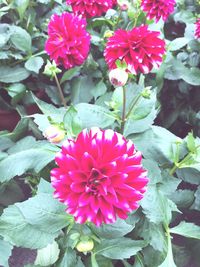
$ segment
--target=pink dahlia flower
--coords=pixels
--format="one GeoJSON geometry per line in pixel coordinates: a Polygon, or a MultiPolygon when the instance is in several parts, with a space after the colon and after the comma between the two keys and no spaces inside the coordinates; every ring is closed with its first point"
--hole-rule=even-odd
{"type": "Polygon", "coordinates": [[[120,134],[111,130],[101,130],[98,128],[93,128],[88,132],[85,128],[78,136],[76,140],[68,140],[63,144],[62,149],[56,156],[56,163],[59,166],[51,171],[51,176],[52,184],[55,189],[54,196],[67,205],[67,212],[73,215],[78,223],[84,223],[88,220],[98,226],[104,222],[106,224],[115,222],[117,216],[123,219],[127,219],[127,213],[132,211],[138,208],[138,201],[142,199],[148,182],[146,175],[147,173],[143,168],[141,164],[142,157],[140,152],[136,151],[132,142],[127,140],[120,134]]]}
{"type": "Polygon", "coordinates": [[[147,12],[147,18],[150,19],[154,19],[154,17],[157,23],[161,17],[164,21],[165,21],[172,12],[173,14],[175,4],[176,4],[175,0],[142,0],[141,3],[141,7],[143,11],[147,12]]]}
{"type": "Polygon", "coordinates": [[[48,39],[45,45],[45,49],[51,59],[55,61],[57,65],[63,65],[67,69],[77,66],[81,65],[86,59],[88,55],[90,44],[90,36],[86,29],[86,20],[76,16],[73,14],[65,12],[61,15],[54,14],[51,18],[50,22],[48,26],[48,39]]]}
{"type": "Polygon", "coordinates": [[[200,18],[198,19],[197,20],[195,24],[195,37],[198,39],[200,39],[200,18]]]}
{"type": "Polygon", "coordinates": [[[112,8],[116,3],[116,0],[66,0],[67,4],[71,5],[74,13],[78,15],[82,15],[84,17],[89,18],[97,16],[101,16],[102,14],[106,13],[108,9],[112,8]]]}
{"type": "Polygon", "coordinates": [[[151,71],[153,67],[157,68],[161,65],[163,56],[165,52],[165,42],[157,36],[161,33],[154,31],[150,31],[146,25],[142,25],[142,26],[131,29],[133,30],[127,31],[122,29],[118,29],[113,36],[109,38],[104,52],[105,59],[110,69],[115,69],[117,60],[125,61],[127,65],[127,70],[133,74],[137,74],[138,72],[147,73],[151,71]]]}

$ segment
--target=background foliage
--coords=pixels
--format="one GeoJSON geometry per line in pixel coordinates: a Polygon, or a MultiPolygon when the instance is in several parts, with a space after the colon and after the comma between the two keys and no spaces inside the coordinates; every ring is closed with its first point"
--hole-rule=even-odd
{"type": "MultiPolygon", "coordinates": [[[[92,225],[83,225],[82,230],[65,211],[65,207],[52,197],[53,191],[49,181],[49,171],[54,165],[53,160],[59,147],[48,142],[42,135],[45,130],[52,122],[63,126],[69,136],[76,136],[83,128],[95,127],[119,129],[122,110],[122,88],[114,89],[108,79],[108,70],[102,55],[106,41],[104,35],[107,30],[112,30],[116,27],[131,28],[138,12],[137,7],[132,4],[128,12],[121,12],[117,9],[108,11],[104,17],[89,19],[88,30],[92,36],[91,52],[84,65],[67,71],[63,70],[58,76],[68,104],[72,106],[66,109],[62,107],[55,82],[43,74],[48,57],[44,51],[44,44],[47,37],[47,24],[52,14],[70,10],[62,0],[0,0],[0,129],[0,207],[0,265],[20,267],[49,266],[64,267],[96,267],[129,266],[140,267],[199,267],[200,257],[200,176],[200,107],[200,42],[194,38],[194,25],[200,9],[199,1],[187,0],[179,0],[174,13],[165,24],[161,20],[158,24],[148,21],[151,29],[160,30],[167,43],[167,53],[164,62],[159,70],[147,75],[141,75],[127,84],[127,111],[131,106],[130,100],[137,98],[144,88],[151,86],[150,98],[140,98],[125,126],[124,135],[133,141],[144,157],[143,163],[148,172],[150,182],[145,197],[141,202],[141,207],[125,221],[119,220],[114,224],[97,228],[92,225]],[[75,247],[81,236],[94,240],[95,245],[92,253],[84,254],[77,251],[75,247]]],[[[138,19],[138,26],[143,22],[145,15],[141,13],[138,19]]]]}

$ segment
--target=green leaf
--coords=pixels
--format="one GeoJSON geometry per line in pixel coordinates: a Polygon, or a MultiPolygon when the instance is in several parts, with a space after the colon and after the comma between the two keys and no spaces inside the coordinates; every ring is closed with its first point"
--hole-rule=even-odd
{"type": "Polygon", "coordinates": [[[14,180],[5,185],[5,183],[0,186],[0,192],[1,190],[0,197],[0,205],[6,206],[16,203],[14,202],[19,202],[25,199],[23,198],[25,197],[21,188],[17,183],[15,180],[14,180]]]}
{"type": "Polygon", "coordinates": [[[141,205],[143,209],[143,212],[150,221],[151,222],[156,224],[163,223],[167,224],[168,225],[171,221],[172,215],[172,211],[177,211],[176,205],[164,195],[162,194],[164,193],[159,191],[156,185],[149,185],[143,199],[142,198],[141,205]]]}
{"type": "MultiPolygon", "coordinates": [[[[188,189],[182,190],[180,189],[176,191],[175,194],[170,195],[170,199],[176,204],[178,208],[189,208],[192,204],[194,201],[194,192],[191,190],[186,190],[188,189]]],[[[200,205],[199,206],[200,208],[200,205]]]]}
{"type": "Polygon", "coordinates": [[[5,241],[0,239],[0,265],[2,265],[4,267],[9,267],[8,262],[8,260],[11,255],[12,249],[14,247],[5,241]]]}
{"type": "Polygon", "coordinates": [[[165,78],[171,80],[175,80],[182,79],[188,83],[196,86],[200,85],[200,71],[198,68],[194,67],[188,68],[180,61],[176,59],[172,58],[170,61],[165,63],[166,65],[165,74],[165,78]]]}
{"type": "Polygon", "coordinates": [[[32,42],[30,34],[25,30],[22,28],[18,26],[14,26],[14,25],[10,27],[11,35],[10,39],[14,46],[18,49],[24,52],[30,52],[32,47],[32,42]]]}
{"type": "Polygon", "coordinates": [[[8,138],[9,137],[2,135],[4,136],[0,136],[0,151],[3,151],[13,146],[14,144],[14,142],[8,138]]]}
{"type": "Polygon", "coordinates": [[[168,49],[171,51],[176,51],[188,44],[188,43],[190,40],[184,37],[179,37],[181,38],[177,38],[172,41],[171,42],[169,45],[168,49]]]}
{"type": "Polygon", "coordinates": [[[51,117],[55,116],[58,119],[55,121],[59,121],[62,122],[63,120],[64,115],[66,111],[66,109],[64,108],[56,108],[54,105],[50,104],[47,103],[39,99],[32,93],[31,94],[31,95],[34,101],[42,112],[44,114],[51,117]]]}
{"type": "Polygon", "coordinates": [[[73,78],[71,89],[71,96],[72,102],[74,105],[80,103],[86,103],[91,101],[92,97],[91,91],[95,86],[90,76],[81,76],[74,79],[73,78]]]}
{"type": "Polygon", "coordinates": [[[12,244],[18,246],[35,249],[39,249],[45,247],[50,243],[60,234],[60,230],[68,225],[71,221],[71,216],[66,213],[65,210],[66,207],[53,198],[52,194],[40,193],[40,194],[21,203],[17,203],[5,209],[0,219],[0,233],[4,238],[12,244]]]}
{"type": "Polygon", "coordinates": [[[161,171],[156,162],[150,159],[143,159],[142,163],[143,163],[144,168],[148,171],[148,177],[150,181],[148,182],[151,184],[155,184],[162,181],[161,171]]]}
{"type": "Polygon", "coordinates": [[[61,84],[66,81],[69,80],[70,80],[75,77],[79,75],[80,73],[81,67],[74,67],[74,68],[67,70],[63,75],[61,79],[60,84],[61,84]]]}
{"type": "Polygon", "coordinates": [[[102,80],[98,83],[97,84],[91,91],[91,93],[94,97],[96,102],[96,99],[100,96],[104,95],[106,93],[107,89],[105,84],[102,80]]]}
{"type": "Polygon", "coordinates": [[[53,192],[54,190],[51,184],[51,183],[48,182],[42,178],[40,179],[40,183],[39,183],[37,192],[38,194],[43,193],[52,194],[53,196],[53,192]]]}
{"type": "Polygon", "coordinates": [[[37,75],[39,72],[39,71],[44,63],[44,61],[42,57],[30,57],[26,63],[25,64],[25,68],[29,71],[35,72],[37,75]]]}
{"type": "Polygon", "coordinates": [[[29,0],[14,0],[14,3],[13,3],[17,10],[19,14],[20,18],[20,20],[22,20],[24,16],[24,14],[26,10],[29,5],[29,0]]]}
{"type": "Polygon", "coordinates": [[[143,248],[146,244],[144,241],[136,241],[129,238],[122,237],[122,238],[113,239],[109,240],[107,239],[103,239],[99,245],[95,248],[95,250],[94,254],[99,254],[112,259],[124,259],[129,258],[134,255],[143,248]]]}
{"type": "Polygon", "coordinates": [[[157,267],[177,267],[175,263],[174,262],[172,250],[171,246],[171,244],[169,248],[168,246],[168,250],[167,255],[163,263],[157,267]]]}
{"type": "Polygon", "coordinates": [[[200,187],[199,185],[194,195],[195,196],[195,200],[191,208],[197,210],[199,210],[200,212],[200,187]]]}
{"type": "Polygon", "coordinates": [[[8,181],[15,176],[24,174],[28,170],[33,170],[37,172],[41,171],[46,165],[54,159],[57,149],[52,145],[47,142],[39,141],[32,144],[33,138],[26,137],[16,144],[19,149],[15,147],[11,149],[12,154],[8,155],[8,157],[4,159],[0,162],[0,182],[8,181]],[[30,147],[26,147],[26,145],[29,146],[30,147]]]}
{"type": "MultiPolygon", "coordinates": [[[[181,139],[166,129],[158,126],[151,126],[151,128],[143,133],[136,135],[131,136],[130,139],[132,139],[133,143],[136,145],[137,149],[141,151],[145,158],[152,159],[160,163],[172,162],[172,154],[173,156],[172,144],[176,143],[178,141],[182,142],[181,141],[181,139]]],[[[182,151],[180,151],[180,155],[182,155],[182,151]]]]}
{"type": "Polygon", "coordinates": [[[148,242],[154,249],[163,253],[165,253],[167,252],[167,248],[166,235],[164,230],[162,224],[158,224],[150,223],[149,220],[145,219],[143,220],[142,221],[140,227],[139,225],[138,233],[140,237],[144,238],[144,240],[148,241],[148,242]]]}
{"type": "Polygon", "coordinates": [[[72,106],[70,106],[66,112],[64,116],[63,123],[64,121],[64,126],[66,130],[68,135],[71,136],[77,136],[77,134],[81,132],[82,128],[82,126],[80,118],[79,118],[77,110],[72,106]]]}
{"type": "Polygon", "coordinates": [[[125,125],[124,134],[126,136],[128,136],[132,134],[139,133],[143,132],[150,128],[151,125],[153,124],[157,114],[156,110],[153,108],[151,112],[145,118],[141,119],[135,120],[132,118],[128,119],[125,125]]]}
{"type": "Polygon", "coordinates": [[[180,224],[170,229],[170,231],[171,233],[180,235],[186,237],[191,238],[200,239],[200,226],[195,225],[194,223],[189,223],[184,221],[183,220],[180,224]]]}
{"type": "Polygon", "coordinates": [[[8,93],[12,98],[12,104],[15,105],[24,95],[26,91],[26,88],[24,84],[20,83],[13,83],[15,84],[11,84],[7,89],[8,93]]]}
{"type": "Polygon", "coordinates": [[[60,250],[58,246],[57,242],[53,241],[53,243],[47,245],[47,247],[40,249],[37,252],[37,257],[34,264],[42,266],[48,266],[53,264],[57,261],[59,256],[60,250]]]}
{"type": "Polygon", "coordinates": [[[75,107],[81,120],[83,129],[84,128],[90,128],[95,126],[98,127],[105,128],[113,124],[115,120],[115,118],[113,114],[107,109],[100,106],[84,103],[79,103],[81,104],[77,104],[75,107]]]}
{"type": "Polygon", "coordinates": [[[194,152],[196,150],[195,139],[193,135],[194,134],[190,132],[190,134],[189,132],[186,139],[187,145],[187,147],[190,152],[194,152]]]}
{"type": "Polygon", "coordinates": [[[25,68],[18,66],[12,67],[4,66],[0,66],[0,82],[9,83],[14,83],[19,82],[23,80],[24,80],[29,77],[30,73],[25,68]]]}
{"type": "Polygon", "coordinates": [[[75,267],[76,265],[77,259],[75,251],[70,248],[68,248],[64,251],[66,252],[64,254],[57,264],[57,267],[75,267]]]}
{"type": "Polygon", "coordinates": [[[181,180],[182,178],[182,180],[191,184],[194,184],[199,185],[200,183],[200,179],[199,170],[196,169],[191,167],[192,168],[186,168],[178,169],[176,172],[176,173],[181,180]]]}
{"type": "Polygon", "coordinates": [[[108,225],[104,224],[100,227],[91,227],[93,228],[93,232],[95,233],[101,238],[109,239],[121,237],[125,236],[125,235],[133,230],[134,226],[134,225],[127,224],[124,220],[118,219],[117,220],[115,223],[111,224],[108,225]]]}

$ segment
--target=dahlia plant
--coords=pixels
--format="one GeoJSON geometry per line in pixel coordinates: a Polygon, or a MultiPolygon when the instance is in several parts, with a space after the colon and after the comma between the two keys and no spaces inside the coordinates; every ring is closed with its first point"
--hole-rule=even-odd
{"type": "Polygon", "coordinates": [[[197,252],[200,248],[199,202],[200,196],[200,135],[199,108],[200,64],[199,3],[191,4],[182,1],[120,0],[57,0],[33,1],[3,1],[0,5],[0,16],[2,20],[0,27],[0,101],[4,116],[0,123],[0,177],[0,267],[36,267],[40,266],[69,267],[198,267],[200,260],[197,252]],[[9,127],[5,124],[1,127],[2,121],[9,122],[9,127]],[[12,118],[16,119],[11,126],[12,118]],[[12,114],[9,118],[8,111],[12,114]]]}

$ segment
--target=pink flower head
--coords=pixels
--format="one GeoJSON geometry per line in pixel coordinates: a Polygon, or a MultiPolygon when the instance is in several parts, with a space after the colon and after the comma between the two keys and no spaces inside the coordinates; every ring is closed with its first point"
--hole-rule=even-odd
{"type": "Polygon", "coordinates": [[[86,20],[76,16],[73,14],[65,12],[61,15],[54,14],[51,18],[50,22],[48,26],[48,39],[45,45],[45,49],[51,59],[55,61],[57,65],[61,64],[67,69],[77,66],[81,65],[86,59],[88,55],[90,44],[90,36],[86,29],[86,20]]]}
{"type": "Polygon", "coordinates": [[[108,9],[112,8],[116,3],[116,0],[66,0],[67,4],[71,5],[74,13],[78,15],[82,15],[84,17],[89,18],[97,16],[101,16],[102,14],[106,13],[108,9]]]}
{"type": "Polygon", "coordinates": [[[85,128],[78,136],[76,140],[68,140],[63,144],[61,152],[58,153],[55,159],[58,167],[51,171],[51,176],[52,184],[55,189],[54,196],[67,205],[66,211],[74,216],[77,223],[84,223],[88,220],[98,226],[104,222],[106,224],[115,222],[117,216],[123,219],[127,218],[127,213],[132,211],[138,208],[138,201],[142,199],[148,182],[146,175],[147,173],[143,168],[141,164],[142,157],[140,152],[135,150],[133,143],[130,140],[128,141],[120,134],[111,130],[101,130],[98,128],[93,128],[88,132],[85,128]]]}
{"type": "Polygon", "coordinates": [[[141,7],[143,11],[147,12],[147,18],[150,19],[154,19],[154,17],[157,23],[161,17],[164,21],[165,21],[172,12],[173,14],[175,4],[176,4],[175,0],[142,0],[141,3],[141,7]]]}
{"type": "Polygon", "coordinates": [[[104,52],[105,59],[110,69],[116,68],[116,61],[118,60],[125,61],[127,65],[127,70],[133,74],[137,74],[138,72],[147,73],[151,71],[153,67],[157,68],[161,65],[163,56],[165,52],[165,43],[163,39],[158,38],[159,32],[149,30],[147,25],[142,25],[142,26],[131,29],[133,30],[127,31],[122,29],[118,29],[113,36],[109,38],[104,52]]]}
{"type": "Polygon", "coordinates": [[[198,39],[200,39],[200,18],[198,18],[195,24],[195,37],[198,39]]]}

